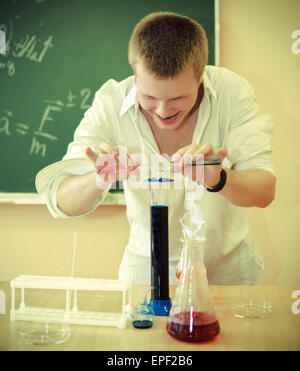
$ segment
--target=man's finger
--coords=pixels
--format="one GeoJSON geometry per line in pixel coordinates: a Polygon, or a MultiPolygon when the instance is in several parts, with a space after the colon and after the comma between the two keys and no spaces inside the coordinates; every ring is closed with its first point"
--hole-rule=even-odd
{"type": "Polygon", "coordinates": [[[95,163],[96,163],[98,156],[90,147],[87,147],[85,151],[86,154],[90,159],[92,161],[95,163]]]}

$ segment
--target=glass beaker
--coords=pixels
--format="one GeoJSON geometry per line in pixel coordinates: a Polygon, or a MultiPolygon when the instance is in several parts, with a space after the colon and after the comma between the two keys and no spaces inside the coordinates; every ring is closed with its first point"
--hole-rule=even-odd
{"type": "Polygon", "coordinates": [[[183,265],[172,306],[166,329],[169,334],[180,340],[190,342],[199,342],[211,340],[220,332],[220,328],[218,320],[215,313],[213,301],[208,284],[206,272],[203,259],[204,246],[206,239],[202,238],[189,239],[183,231],[185,238],[184,249],[185,249],[183,265]]]}

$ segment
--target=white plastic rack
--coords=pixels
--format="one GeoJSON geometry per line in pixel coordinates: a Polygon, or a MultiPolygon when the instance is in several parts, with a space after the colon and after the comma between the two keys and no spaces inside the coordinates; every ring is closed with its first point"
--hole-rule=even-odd
{"type": "Polygon", "coordinates": [[[43,321],[52,322],[64,322],[72,324],[107,326],[111,326],[121,328],[125,328],[127,324],[128,312],[131,303],[132,287],[132,282],[128,281],[100,279],[79,278],[52,276],[43,276],[21,275],[10,282],[11,290],[11,303],[10,320],[14,321],[18,320],[39,322],[43,321]],[[77,290],[88,291],[122,291],[122,313],[79,311],[77,307],[77,290]],[[25,289],[53,289],[66,291],[66,300],[65,309],[56,309],[26,306],[25,301],[25,289]],[[21,289],[21,301],[19,309],[15,309],[15,289],[21,289]],[[70,294],[73,289],[73,306],[71,310],[70,294]]]}

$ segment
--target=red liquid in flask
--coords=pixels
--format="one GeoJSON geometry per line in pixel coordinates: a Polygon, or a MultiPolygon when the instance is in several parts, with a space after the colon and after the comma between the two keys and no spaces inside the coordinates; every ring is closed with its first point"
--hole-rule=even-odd
{"type": "Polygon", "coordinates": [[[166,328],[168,333],[179,340],[190,342],[200,342],[207,341],[212,339],[219,334],[220,330],[219,322],[215,316],[207,313],[197,312],[184,312],[173,315],[173,320],[169,321],[166,328]]]}

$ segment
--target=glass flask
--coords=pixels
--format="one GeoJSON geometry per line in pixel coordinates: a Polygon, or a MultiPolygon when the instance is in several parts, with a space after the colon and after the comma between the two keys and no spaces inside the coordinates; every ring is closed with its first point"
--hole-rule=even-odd
{"type": "Polygon", "coordinates": [[[211,340],[220,332],[220,328],[218,320],[215,313],[212,296],[209,289],[206,271],[203,261],[205,238],[198,238],[190,239],[183,231],[185,239],[183,247],[184,251],[181,257],[183,261],[182,262],[181,272],[178,272],[179,280],[168,321],[166,329],[168,333],[179,340],[190,342],[199,342],[211,340]]]}
{"type": "Polygon", "coordinates": [[[141,305],[134,306],[131,311],[131,316],[132,324],[135,328],[142,329],[151,328],[153,324],[155,316],[154,311],[147,305],[139,304],[141,305]]]}
{"type": "Polygon", "coordinates": [[[146,290],[146,293],[143,301],[137,305],[136,305],[132,307],[130,312],[132,324],[135,328],[142,329],[151,328],[153,324],[155,319],[155,315],[154,311],[147,303],[147,298],[148,292],[152,289],[150,288],[146,290]]]}

